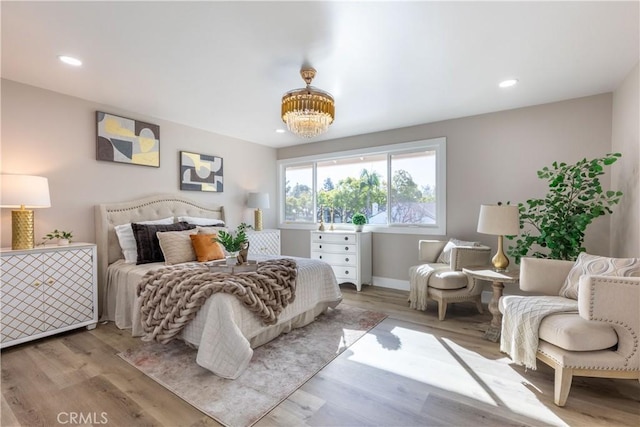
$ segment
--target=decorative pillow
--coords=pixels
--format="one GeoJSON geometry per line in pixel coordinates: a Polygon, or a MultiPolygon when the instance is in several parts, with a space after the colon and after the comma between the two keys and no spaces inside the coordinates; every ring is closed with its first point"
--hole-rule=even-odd
{"type": "Polygon", "coordinates": [[[197,262],[204,262],[213,260],[224,259],[225,255],[222,247],[219,243],[215,241],[217,235],[211,234],[193,234],[189,236],[196,254],[197,262]]]}
{"type": "Polygon", "coordinates": [[[221,220],[217,219],[197,217],[179,216],[178,219],[179,222],[188,222],[188,223],[200,226],[225,226],[225,222],[221,220]]]}
{"type": "Polygon", "coordinates": [[[436,262],[439,263],[449,264],[450,262],[451,252],[454,247],[465,246],[471,246],[473,247],[480,246],[479,242],[462,241],[457,239],[452,238],[447,243],[440,254],[436,262]]]}
{"type": "MultiPolygon", "coordinates": [[[[132,228],[131,223],[119,225],[114,227],[126,263],[135,263],[137,260],[137,247],[132,228]]],[[[173,217],[169,217],[165,219],[136,222],[139,224],[173,224],[173,217]]]]}
{"type": "Polygon", "coordinates": [[[204,226],[197,226],[198,234],[213,234],[217,235],[218,232],[223,231],[228,232],[228,228],[221,226],[210,227],[204,226]]]}
{"type": "Polygon", "coordinates": [[[182,231],[196,228],[196,226],[182,222],[164,225],[148,225],[137,223],[131,224],[137,247],[137,264],[141,264],[164,261],[164,257],[158,241],[157,232],[172,231],[182,231]]]}
{"type": "Polygon", "coordinates": [[[181,231],[156,232],[156,234],[166,265],[170,265],[196,261],[196,255],[189,235],[198,233],[193,229],[181,231]]]}
{"type": "Polygon", "coordinates": [[[578,300],[579,279],[583,274],[622,277],[640,277],[640,258],[614,258],[592,255],[582,252],[579,255],[574,265],[570,271],[562,287],[559,292],[559,295],[568,298],[578,300]]]}

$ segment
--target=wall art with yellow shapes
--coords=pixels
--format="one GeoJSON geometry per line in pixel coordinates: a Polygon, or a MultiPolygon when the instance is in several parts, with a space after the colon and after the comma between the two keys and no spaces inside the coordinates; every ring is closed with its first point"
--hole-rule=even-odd
{"type": "Polygon", "coordinates": [[[96,115],[97,130],[96,159],[108,161],[155,167],[160,167],[160,135],[159,126],[98,111],[96,115]]]}
{"type": "Polygon", "coordinates": [[[223,158],[210,155],[199,154],[182,151],[180,153],[180,190],[218,192],[223,192],[223,158]]]}

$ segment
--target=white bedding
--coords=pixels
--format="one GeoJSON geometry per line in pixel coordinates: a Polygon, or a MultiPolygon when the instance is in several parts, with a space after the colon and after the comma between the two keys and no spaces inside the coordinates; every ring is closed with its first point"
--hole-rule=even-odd
{"type": "MultiPolygon", "coordinates": [[[[193,320],[182,332],[182,339],[198,347],[197,363],[220,376],[227,378],[237,378],[250,362],[253,353],[252,349],[269,341],[282,333],[309,323],[317,316],[328,308],[337,306],[341,300],[342,296],[331,267],[322,261],[291,257],[297,261],[298,269],[295,300],[282,311],[276,325],[264,326],[259,319],[241,304],[234,296],[226,294],[216,294],[211,297],[193,320]]],[[[107,280],[103,318],[114,321],[119,328],[131,328],[133,336],[142,336],[143,332],[138,316],[139,310],[136,306],[136,286],[147,271],[164,267],[163,263],[137,265],[124,263],[123,260],[118,260],[107,267],[107,280]]],[[[267,259],[270,257],[254,255],[252,259],[267,259]]]]}

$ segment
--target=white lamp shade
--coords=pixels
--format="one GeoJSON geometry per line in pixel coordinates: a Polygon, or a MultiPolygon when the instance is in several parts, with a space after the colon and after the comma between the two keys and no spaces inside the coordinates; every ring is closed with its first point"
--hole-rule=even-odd
{"type": "Polygon", "coordinates": [[[269,193],[261,193],[253,192],[248,194],[248,200],[247,205],[249,208],[262,209],[268,209],[270,206],[269,197],[269,193]]]}
{"type": "Polygon", "coordinates": [[[1,177],[1,185],[0,206],[4,208],[19,208],[23,206],[26,208],[47,208],[51,206],[48,182],[48,179],[43,177],[26,175],[3,175],[1,177]]]}
{"type": "Polygon", "coordinates": [[[517,206],[505,205],[481,205],[477,229],[479,233],[505,236],[518,235],[520,230],[519,223],[519,211],[517,206]]]}

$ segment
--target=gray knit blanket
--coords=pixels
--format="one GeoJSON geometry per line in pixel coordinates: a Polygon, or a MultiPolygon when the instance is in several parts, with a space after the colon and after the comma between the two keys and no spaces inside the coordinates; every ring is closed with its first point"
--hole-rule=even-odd
{"type": "Polygon", "coordinates": [[[171,266],[147,273],[137,286],[137,295],[141,302],[141,321],[145,336],[143,340],[155,340],[161,343],[166,343],[175,338],[194,317],[212,294],[220,292],[234,295],[266,325],[276,324],[278,316],[287,305],[294,301],[297,272],[296,261],[289,259],[276,259],[258,263],[256,271],[239,273],[211,272],[208,266],[188,264],[171,266]]]}
{"type": "Polygon", "coordinates": [[[516,364],[523,365],[527,368],[536,370],[536,357],[538,346],[540,324],[545,317],[554,313],[578,311],[578,301],[556,296],[505,296],[501,335],[500,351],[507,353],[516,364]]]}

